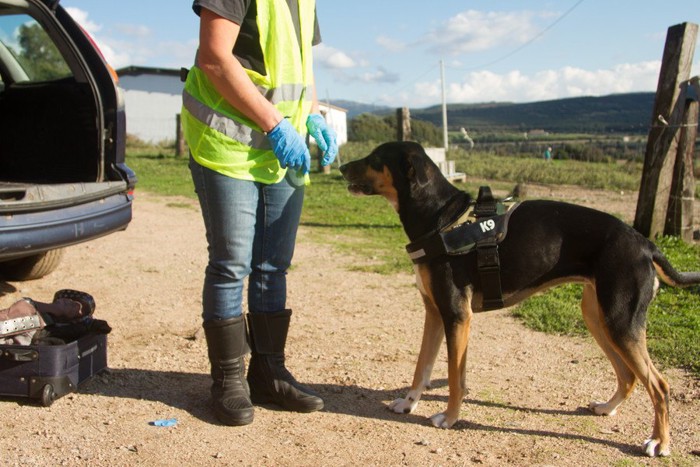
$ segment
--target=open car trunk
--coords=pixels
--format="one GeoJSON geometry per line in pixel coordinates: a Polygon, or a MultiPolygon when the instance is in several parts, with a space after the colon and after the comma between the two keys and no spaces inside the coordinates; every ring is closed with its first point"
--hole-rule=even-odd
{"type": "Polygon", "coordinates": [[[0,213],[52,208],[80,203],[125,190],[126,181],[101,181],[104,169],[100,152],[100,147],[96,100],[89,86],[71,80],[66,82],[30,84],[16,83],[5,88],[0,94],[0,213]]]}
{"type": "Polygon", "coordinates": [[[58,0],[0,0],[0,278],[20,280],[39,277],[55,267],[60,256],[51,252],[126,228],[131,219],[132,192],[136,182],[136,176],[125,163],[126,124],[123,104],[113,71],[105,62],[91,39],[59,4],[58,0]],[[34,265],[47,256],[54,258],[50,267],[41,267],[36,274],[34,265]]]}

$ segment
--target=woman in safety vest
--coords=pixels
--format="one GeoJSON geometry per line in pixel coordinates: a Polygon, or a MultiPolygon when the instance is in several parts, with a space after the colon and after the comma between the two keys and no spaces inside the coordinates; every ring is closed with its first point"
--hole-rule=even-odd
{"type": "Polygon", "coordinates": [[[285,366],[285,346],[291,313],[286,307],[286,274],[291,262],[310,165],[310,154],[304,140],[308,131],[323,152],[322,165],[330,165],[337,153],[336,136],[319,113],[313,77],[311,47],[321,42],[314,0],[194,0],[193,8],[200,18],[199,47],[194,66],[189,70],[183,94],[182,120],[185,138],[190,150],[190,168],[204,219],[209,256],[203,287],[203,323],[211,367],[213,408],[218,419],[226,425],[245,425],[254,421],[253,403],[273,403],[291,411],[312,412],[323,408],[323,400],[309,388],[298,383],[285,366]],[[246,276],[248,280],[247,301],[247,328],[242,309],[243,287],[246,276]],[[251,348],[252,353],[246,378],[244,358],[251,348]]]}

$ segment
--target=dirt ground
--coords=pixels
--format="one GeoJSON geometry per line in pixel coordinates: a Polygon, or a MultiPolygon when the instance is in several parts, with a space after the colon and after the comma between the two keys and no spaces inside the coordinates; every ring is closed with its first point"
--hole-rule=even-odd
{"type": "MultiPolygon", "coordinates": [[[[200,330],[200,291],[206,255],[203,228],[197,205],[192,201],[137,192],[132,223],[126,231],[68,249],[62,267],[44,279],[22,283],[0,283],[0,304],[4,307],[23,296],[48,301],[59,288],[73,288],[93,293],[97,303],[96,317],[109,321],[109,370],[84,383],[77,393],[66,395],[47,408],[26,399],[0,398],[0,464],[12,466],[55,465],[125,466],[144,465],[266,465],[270,466],[417,465],[700,465],[700,381],[677,369],[662,369],[671,385],[672,456],[668,462],[642,457],[642,443],[651,432],[652,410],[647,394],[639,387],[615,417],[595,417],[585,408],[591,400],[607,400],[616,386],[611,366],[591,338],[556,337],[528,330],[504,310],[475,316],[468,362],[468,392],[459,421],[450,431],[433,428],[426,417],[443,410],[448,396],[444,346],[435,369],[433,388],[426,392],[414,415],[390,413],[386,404],[404,395],[411,380],[422,332],[423,310],[412,274],[384,276],[347,270],[358,259],[339,255],[330,247],[310,242],[302,228],[289,281],[289,307],[294,310],[288,345],[288,365],[299,380],[315,388],[325,398],[325,410],[310,414],[285,413],[270,407],[257,407],[253,425],[231,428],[218,424],[209,411],[209,380],[206,346],[200,330]],[[152,426],[151,421],[176,417],[173,427],[152,426]]],[[[603,209],[632,220],[636,193],[609,193],[571,188],[529,186],[528,196],[561,198],[603,209]]]]}

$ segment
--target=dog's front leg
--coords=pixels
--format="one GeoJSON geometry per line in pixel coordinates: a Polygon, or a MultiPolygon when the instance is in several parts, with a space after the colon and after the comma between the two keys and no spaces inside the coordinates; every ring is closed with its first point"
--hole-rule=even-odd
{"type": "Polygon", "coordinates": [[[440,428],[451,428],[458,419],[464,395],[466,391],[466,362],[471,319],[472,315],[469,311],[463,320],[453,322],[445,327],[447,340],[448,362],[448,375],[449,395],[447,408],[445,412],[436,414],[431,417],[431,421],[434,426],[440,428]]]}
{"type": "Polygon", "coordinates": [[[437,309],[430,299],[423,295],[426,313],[422,341],[418,359],[411,388],[405,398],[398,398],[389,404],[389,409],[397,413],[411,413],[417,406],[422,394],[423,390],[430,386],[430,380],[434,364],[442,342],[442,337],[444,333],[443,328],[442,319],[437,309]]]}

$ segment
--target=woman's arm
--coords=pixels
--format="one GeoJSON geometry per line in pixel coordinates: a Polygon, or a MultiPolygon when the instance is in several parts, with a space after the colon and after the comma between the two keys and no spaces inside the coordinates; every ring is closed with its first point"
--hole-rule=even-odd
{"type": "Polygon", "coordinates": [[[200,14],[200,31],[198,61],[199,66],[223,97],[233,106],[253,121],[265,132],[272,130],[283,118],[281,114],[258,90],[232,52],[240,30],[239,25],[212,12],[203,7],[200,14]]]}

